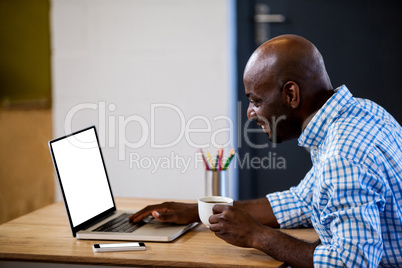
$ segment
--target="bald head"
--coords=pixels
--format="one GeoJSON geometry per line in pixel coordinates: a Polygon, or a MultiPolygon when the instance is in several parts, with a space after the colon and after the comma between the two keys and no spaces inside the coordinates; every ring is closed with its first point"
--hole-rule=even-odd
{"type": "Polygon", "coordinates": [[[302,37],[295,35],[283,35],[272,39],[264,43],[252,54],[246,66],[244,73],[244,82],[246,93],[250,101],[248,112],[248,117],[253,119],[257,118],[265,131],[272,138],[274,134],[278,135],[278,140],[285,140],[297,137],[301,134],[303,127],[307,121],[325,102],[333,93],[332,86],[328,75],[326,71],[323,59],[317,48],[309,41],[302,37]],[[281,118],[286,118],[281,121],[282,133],[278,129],[278,133],[273,133],[273,129],[268,128],[268,123],[262,122],[268,122],[270,117],[281,118]],[[252,98],[258,99],[260,106],[251,104],[256,103],[252,98]]]}
{"type": "Polygon", "coordinates": [[[332,89],[331,83],[326,71],[323,59],[319,51],[311,42],[304,38],[296,35],[283,35],[272,39],[264,43],[252,54],[246,66],[244,74],[244,78],[257,82],[275,82],[282,85],[288,81],[293,81],[304,87],[306,85],[308,89],[314,90],[317,87],[324,89],[332,89]]]}

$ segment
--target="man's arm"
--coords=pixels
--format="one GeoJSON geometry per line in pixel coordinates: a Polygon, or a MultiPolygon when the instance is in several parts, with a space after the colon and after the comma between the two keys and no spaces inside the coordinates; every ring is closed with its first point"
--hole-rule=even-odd
{"type": "Polygon", "coordinates": [[[213,224],[209,227],[219,237],[230,243],[239,246],[256,248],[279,260],[284,261],[293,267],[311,267],[313,264],[314,253],[317,246],[321,244],[320,239],[314,243],[303,242],[270,227],[278,227],[280,222],[281,228],[293,228],[302,226],[311,227],[311,209],[312,191],[315,179],[314,171],[312,168],[306,175],[304,179],[296,186],[287,191],[273,193],[264,198],[252,201],[236,202],[234,207],[215,206],[214,211],[215,215],[211,216],[210,221],[213,224]]]}
{"type": "Polygon", "coordinates": [[[198,214],[198,204],[190,203],[166,202],[161,204],[153,205],[148,206],[134,214],[129,217],[129,220],[135,223],[139,222],[148,216],[152,214],[154,218],[161,222],[170,222],[180,224],[187,224],[200,221],[198,214]]]}
{"type": "Polygon", "coordinates": [[[279,231],[263,225],[253,217],[246,211],[237,207],[223,206],[218,204],[214,208],[214,215],[210,217],[211,224],[210,229],[219,237],[229,243],[238,246],[256,248],[277,259],[285,262],[293,267],[313,267],[313,258],[315,248],[320,244],[320,240],[314,243],[309,243],[292,237],[279,231]]]}
{"type": "MultiPolygon", "coordinates": [[[[200,221],[198,214],[198,204],[194,204],[171,202],[167,202],[160,204],[148,206],[129,217],[131,221],[135,223],[140,221],[148,216],[152,214],[154,218],[162,222],[171,222],[181,224],[186,224],[200,221]]],[[[275,217],[270,204],[267,198],[246,201],[235,201],[233,205],[249,212],[256,220],[265,225],[277,228],[279,225],[275,217]]]]}
{"type": "Polygon", "coordinates": [[[311,243],[295,238],[277,230],[268,227],[267,226],[261,235],[257,235],[256,240],[253,247],[264,252],[269,255],[278,260],[286,262],[289,266],[294,267],[314,267],[314,252],[316,247],[321,244],[320,240],[311,243]]]}
{"type": "Polygon", "coordinates": [[[246,211],[253,217],[262,224],[265,225],[276,228],[280,227],[279,226],[279,225],[271,207],[269,200],[266,198],[261,198],[259,199],[247,201],[236,201],[234,202],[234,206],[242,209],[246,211]]]}

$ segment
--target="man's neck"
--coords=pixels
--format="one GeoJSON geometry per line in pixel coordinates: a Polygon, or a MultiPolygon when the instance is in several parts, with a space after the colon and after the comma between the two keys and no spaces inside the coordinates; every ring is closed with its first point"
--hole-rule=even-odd
{"type": "Polygon", "coordinates": [[[332,96],[335,92],[333,89],[332,90],[324,91],[321,93],[313,103],[315,104],[313,108],[309,114],[305,119],[302,124],[302,127],[301,132],[305,131],[304,130],[315,115],[324,105],[332,96]]]}

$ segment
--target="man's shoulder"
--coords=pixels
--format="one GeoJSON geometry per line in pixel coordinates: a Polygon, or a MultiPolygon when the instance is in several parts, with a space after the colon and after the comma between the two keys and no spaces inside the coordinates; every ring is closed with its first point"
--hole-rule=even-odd
{"type": "Polygon", "coordinates": [[[399,129],[402,127],[400,125],[393,116],[384,108],[382,106],[371,100],[362,98],[353,98],[357,101],[358,105],[358,109],[360,109],[367,112],[367,115],[371,118],[376,119],[376,120],[384,123],[385,124],[392,125],[392,127],[399,129]]]}
{"type": "Polygon", "coordinates": [[[349,137],[361,137],[361,139],[368,139],[372,138],[372,135],[376,135],[383,130],[390,129],[390,128],[394,129],[398,132],[402,132],[402,129],[398,122],[381,106],[371,100],[359,98],[354,98],[355,102],[344,110],[331,126],[332,130],[336,130],[338,129],[345,135],[349,137]]]}
{"type": "Polygon", "coordinates": [[[324,143],[327,150],[331,151],[331,155],[341,155],[348,158],[352,158],[358,161],[364,161],[364,159],[374,148],[380,144],[395,142],[395,134],[402,138],[402,128],[397,122],[384,108],[370,100],[365,99],[355,98],[356,102],[343,112],[329,127],[327,136],[324,143]]]}

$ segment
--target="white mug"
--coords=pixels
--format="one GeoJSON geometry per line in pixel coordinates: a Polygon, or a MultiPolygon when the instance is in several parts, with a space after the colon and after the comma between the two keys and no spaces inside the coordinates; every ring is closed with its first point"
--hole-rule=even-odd
{"type": "Polygon", "coordinates": [[[233,199],[229,198],[230,197],[214,196],[207,196],[199,199],[198,200],[198,209],[199,217],[202,223],[206,225],[209,229],[210,224],[209,219],[210,216],[213,215],[213,207],[218,204],[221,205],[225,205],[232,206],[233,204],[233,199]]]}

